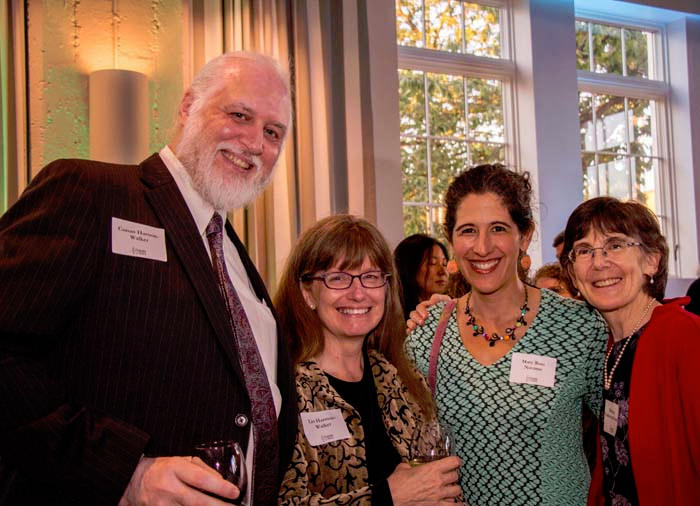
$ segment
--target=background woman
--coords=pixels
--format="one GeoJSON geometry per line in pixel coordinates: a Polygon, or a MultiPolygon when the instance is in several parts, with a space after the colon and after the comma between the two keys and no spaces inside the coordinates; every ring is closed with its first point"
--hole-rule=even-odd
{"type": "MultiPolygon", "coordinates": [[[[437,371],[436,399],[440,416],[454,425],[458,457],[462,457],[461,482],[468,504],[547,504],[580,505],[585,503],[589,484],[589,473],[582,447],[581,428],[581,406],[584,401],[597,413],[600,400],[600,378],[606,335],[604,323],[598,314],[581,302],[562,298],[551,292],[526,285],[518,276],[518,261],[528,247],[534,226],[530,204],[531,188],[527,176],[510,171],[499,165],[481,165],[458,175],[447,190],[445,230],[461,272],[471,285],[471,292],[457,300],[456,310],[451,313],[440,349],[437,371]]],[[[429,358],[437,323],[445,303],[439,303],[429,309],[427,321],[406,338],[408,351],[422,372],[429,375],[429,358]]]]}
{"type": "Polygon", "coordinates": [[[404,314],[407,319],[410,311],[414,309],[420,301],[427,300],[435,293],[445,293],[448,281],[448,273],[447,269],[448,255],[447,248],[439,241],[425,234],[414,234],[400,241],[394,252],[394,257],[402,289],[404,314]]]}
{"type": "Polygon", "coordinates": [[[287,332],[290,351],[296,367],[296,382],[300,420],[292,461],[284,477],[280,493],[281,504],[357,504],[396,505],[413,503],[440,504],[459,495],[458,476],[459,458],[449,457],[413,468],[406,464],[414,429],[434,416],[435,409],[424,382],[407,359],[403,350],[405,335],[397,280],[390,249],[377,229],[365,220],[342,214],[321,220],[301,236],[290,256],[275,299],[281,327],[287,332]]]}
{"type": "Polygon", "coordinates": [[[663,302],[668,270],[668,248],[655,217],[644,205],[634,202],[621,202],[611,197],[598,197],[580,204],[569,218],[566,229],[562,262],[582,296],[603,315],[609,327],[612,341],[605,358],[604,371],[603,408],[600,427],[602,466],[597,466],[591,491],[591,502],[603,504],[680,505],[700,504],[700,383],[696,380],[700,354],[700,319],[681,307],[689,301],[686,297],[663,302]]]}
{"type": "Polygon", "coordinates": [[[538,288],[547,288],[564,297],[572,298],[572,294],[568,290],[565,282],[560,263],[559,262],[546,264],[539,268],[532,277],[533,284],[538,288]]]}

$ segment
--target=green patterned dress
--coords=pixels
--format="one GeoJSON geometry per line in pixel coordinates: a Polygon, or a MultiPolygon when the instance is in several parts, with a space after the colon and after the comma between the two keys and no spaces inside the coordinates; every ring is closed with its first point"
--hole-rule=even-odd
{"type": "MultiPolygon", "coordinates": [[[[469,506],[485,505],[584,505],[590,479],[582,445],[581,412],[583,401],[595,412],[599,412],[602,382],[602,367],[607,336],[605,324],[599,314],[581,302],[563,298],[543,289],[539,311],[525,334],[505,356],[491,366],[483,366],[474,359],[461,342],[455,310],[451,315],[441,348],[437,371],[436,400],[441,418],[452,426],[455,433],[457,454],[463,460],[459,478],[469,506]],[[511,357],[514,352],[541,355],[557,359],[554,387],[509,383],[511,357]]],[[[407,337],[407,352],[427,378],[431,344],[444,302],[431,308],[426,324],[407,337]]],[[[469,331],[467,339],[476,339],[469,331]]]]}

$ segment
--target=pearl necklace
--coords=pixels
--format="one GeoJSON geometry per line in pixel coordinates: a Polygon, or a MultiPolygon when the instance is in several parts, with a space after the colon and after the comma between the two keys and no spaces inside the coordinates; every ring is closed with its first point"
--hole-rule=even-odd
{"type": "Polygon", "coordinates": [[[647,315],[655,299],[652,298],[647,305],[641,316],[638,320],[630,334],[623,339],[625,341],[609,373],[608,372],[608,367],[609,357],[611,356],[614,345],[610,347],[605,356],[603,373],[605,390],[610,390],[614,373],[626,349],[631,337],[637,332],[642,325],[643,320],[647,315]]]}
{"type": "Polygon", "coordinates": [[[464,311],[467,318],[466,326],[473,330],[473,336],[480,336],[489,342],[489,346],[493,347],[497,341],[504,340],[502,341],[516,340],[515,333],[516,328],[528,325],[524,317],[529,310],[528,303],[528,294],[527,287],[525,287],[525,297],[523,305],[520,308],[520,314],[513,327],[506,328],[503,337],[495,332],[490,335],[484,331],[484,327],[478,324],[470,309],[469,305],[471,296],[471,290],[468,294],[464,311]]]}

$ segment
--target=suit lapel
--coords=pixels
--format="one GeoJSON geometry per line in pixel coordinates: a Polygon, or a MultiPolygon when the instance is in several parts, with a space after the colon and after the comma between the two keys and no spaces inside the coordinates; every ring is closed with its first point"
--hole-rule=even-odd
{"type": "Polygon", "coordinates": [[[171,244],[173,250],[178,257],[201,302],[222,348],[225,352],[238,378],[243,382],[243,378],[238,359],[233,336],[225,304],[219,291],[216,277],[202,241],[190,212],[173,178],[159,156],[155,154],[145,161],[139,166],[140,176],[145,186],[145,196],[161,222],[166,232],[166,242],[171,244]]]}

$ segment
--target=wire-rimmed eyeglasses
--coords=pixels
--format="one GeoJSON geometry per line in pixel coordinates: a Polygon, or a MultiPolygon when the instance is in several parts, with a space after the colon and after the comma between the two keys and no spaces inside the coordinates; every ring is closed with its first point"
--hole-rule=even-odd
{"type": "Polygon", "coordinates": [[[321,274],[315,276],[309,275],[302,276],[302,281],[321,280],[327,288],[331,289],[340,290],[349,288],[352,284],[355,278],[359,279],[361,285],[365,288],[380,288],[386,284],[391,274],[376,270],[370,271],[355,275],[340,271],[321,274]]]}
{"type": "Polygon", "coordinates": [[[593,247],[586,245],[580,245],[576,246],[569,252],[568,257],[572,263],[588,263],[593,260],[596,250],[601,250],[603,256],[607,258],[614,259],[621,257],[628,248],[635,246],[641,246],[642,243],[619,238],[606,241],[604,245],[600,247],[593,247]]]}

